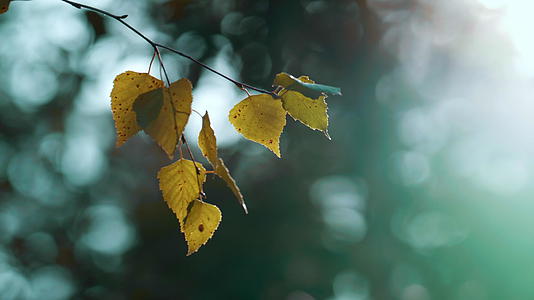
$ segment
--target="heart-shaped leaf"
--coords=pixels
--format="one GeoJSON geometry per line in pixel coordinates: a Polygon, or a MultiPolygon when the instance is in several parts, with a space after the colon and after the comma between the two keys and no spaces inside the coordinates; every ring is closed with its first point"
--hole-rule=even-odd
{"type": "Polygon", "coordinates": [[[229,116],[229,120],[240,134],[246,138],[263,145],[280,157],[279,140],[281,134],[286,123],[286,112],[283,108],[280,100],[266,94],[250,96],[235,105],[230,112],[229,116]]]}

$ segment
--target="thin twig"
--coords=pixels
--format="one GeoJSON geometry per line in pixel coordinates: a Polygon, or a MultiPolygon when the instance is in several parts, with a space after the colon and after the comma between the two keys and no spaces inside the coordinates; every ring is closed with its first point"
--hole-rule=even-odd
{"type": "Polygon", "coordinates": [[[199,174],[200,176],[200,171],[196,164],[196,161],[191,150],[185,137],[186,136],[182,134],[182,139],[185,145],[190,157],[194,164],[196,170],[197,178],[198,186],[199,184],[200,196],[201,200],[205,198],[206,198],[205,194],[203,190],[203,186],[201,182],[200,181],[199,174]]]}
{"type": "Polygon", "coordinates": [[[203,118],[202,114],[200,114],[197,110],[193,109],[191,110],[194,112],[199,116],[201,117],[199,118],[203,118]]]}
{"type": "MultiPolygon", "coordinates": [[[[162,57],[158,48],[156,46],[155,51],[161,66],[163,70],[167,84],[170,88],[171,84],[171,83],[167,72],[163,62],[162,57]]],[[[176,114],[176,111],[175,112],[176,114]]]]}
{"type": "Polygon", "coordinates": [[[148,72],[146,73],[150,74],[151,68],[153,63],[156,56],[156,52],[154,50],[154,52],[151,59],[148,70],[148,72]]]}
{"type": "Polygon", "coordinates": [[[261,93],[268,94],[278,99],[278,96],[272,92],[259,88],[243,83],[229,77],[229,76],[225,75],[205,64],[184,53],[164,45],[156,43],[156,47],[160,47],[176,54],[186,58],[194,62],[204,68],[226,79],[235,84],[238,88],[242,89],[247,88],[261,93]]]}
{"type": "MultiPolygon", "coordinates": [[[[116,15],[94,7],[68,0],[60,0],[69,4],[78,9],[85,9],[99,13],[114,19],[119,22],[147,42],[154,50],[155,55],[158,59],[160,63],[160,67],[163,71],[166,80],[169,87],[171,85],[168,74],[163,63],[159,48],[161,48],[188,59],[202,67],[226,79],[236,85],[239,89],[244,90],[248,93],[247,88],[261,93],[268,94],[276,98],[280,98],[277,94],[263,89],[252,86],[234,79],[216,70],[194,58],[182,52],[167,46],[154,42],[138,30],[123,20],[128,17],[125,15],[116,15]]],[[[199,177],[200,171],[197,165],[191,150],[183,133],[179,138],[181,138],[180,144],[180,157],[183,158],[183,154],[181,148],[182,140],[185,145],[190,157],[194,164],[196,171],[197,179],[200,189],[200,199],[206,198],[205,197],[199,177]]],[[[174,115],[176,115],[177,111],[174,105],[173,101],[171,103],[174,115]]],[[[176,119],[175,120],[175,132],[177,132],[177,128],[176,119]]]]}
{"type": "Polygon", "coordinates": [[[78,9],[85,9],[93,11],[107,16],[116,20],[122,24],[147,42],[153,48],[156,53],[160,56],[159,48],[164,49],[188,59],[193,62],[206,69],[226,79],[234,84],[241,89],[247,88],[256,91],[260,93],[269,94],[275,98],[279,98],[278,95],[270,91],[252,86],[248,84],[238,81],[216,70],[194,58],[182,52],[165,45],[157,43],[153,41],[138,30],[123,20],[129,16],[127,15],[116,15],[100,9],[91,6],[68,0],[59,0],[69,4],[78,9]]]}

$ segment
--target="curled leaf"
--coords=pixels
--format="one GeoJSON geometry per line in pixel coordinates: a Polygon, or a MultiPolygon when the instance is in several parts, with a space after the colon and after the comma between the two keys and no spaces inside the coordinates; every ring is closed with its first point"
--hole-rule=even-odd
{"type": "Polygon", "coordinates": [[[235,181],[231,175],[228,169],[225,165],[223,160],[219,157],[218,162],[218,163],[215,167],[215,171],[218,176],[225,181],[227,185],[231,190],[244,210],[246,214],[248,214],[248,210],[243,197],[240,190],[235,181]]]}
{"type": "Polygon", "coordinates": [[[163,87],[164,85],[162,81],[153,77],[146,73],[139,73],[131,71],[126,71],[115,78],[113,88],[111,94],[111,106],[117,134],[116,147],[120,146],[126,142],[129,138],[137,133],[141,128],[137,122],[136,114],[133,108],[134,101],[141,95],[146,93],[163,87]]]}
{"type": "Polygon", "coordinates": [[[183,228],[184,235],[188,245],[188,251],[187,255],[190,255],[195,252],[211,238],[218,227],[222,218],[220,210],[215,206],[199,200],[194,200],[191,207],[183,228]]]}
{"type": "Polygon", "coordinates": [[[204,155],[208,160],[213,167],[215,171],[216,175],[223,179],[231,190],[246,213],[248,212],[245,202],[240,190],[235,181],[230,174],[222,159],[218,157],[218,153],[216,143],[216,138],[213,129],[212,130],[208,113],[206,113],[203,117],[202,129],[199,135],[198,141],[199,147],[204,155]]]}
{"type": "Polygon", "coordinates": [[[267,94],[249,96],[240,102],[233,107],[229,114],[229,120],[240,134],[246,138],[261,144],[273,152],[279,157],[281,157],[279,147],[279,139],[284,127],[286,123],[286,111],[284,110],[280,101],[267,94]]]}
{"type": "Polygon", "coordinates": [[[311,80],[306,76],[302,76],[298,78],[286,73],[280,73],[275,76],[274,85],[280,86],[288,90],[293,90],[298,92],[309,98],[315,99],[323,95],[341,95],[341,88],[316,83],[311,80]]]}
{"type": "Polygon", "coordinates": [[[198,143],[201,150],[203,154],[214,168],[217,164],[218,152],[216,142],[216,138],[213,129],[211,128],[211,124],[208,113],[206,112],[202,120],[202,128],[199,134],[198,143]]]}

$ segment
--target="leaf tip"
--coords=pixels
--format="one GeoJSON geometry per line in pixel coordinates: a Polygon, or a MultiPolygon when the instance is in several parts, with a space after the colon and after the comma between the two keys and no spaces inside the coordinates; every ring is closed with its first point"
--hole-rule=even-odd
{"type": "Polygon", "coordinates": [[[276,146],[278,146],[277,148],[271,147],[269,146],[271,145],[262,144],[265,146],[274,153],[277,157],[277,158],[281,159],[282,157],[281,158],[281,153],[279,147],[279,145],[276,146]]]}

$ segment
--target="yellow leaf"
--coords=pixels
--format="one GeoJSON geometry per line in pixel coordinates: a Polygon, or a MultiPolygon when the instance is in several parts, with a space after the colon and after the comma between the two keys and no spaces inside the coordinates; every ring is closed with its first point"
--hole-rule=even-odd
{"type": "Polygon", "coordinates": [[[291,79],[291,75],[283,72],[282,73],[278,73],[275,77],[273,84],[274,85],[280,86],[286,88],[295,84],[295,81],[292,77],[291,79]]]}
{"type": "Polygon", "coordinates": [[[215,170],[215,173],[222,179],[223,179],[231,190],[246,213],[248,212],[244,199],[235,181],[230,174],[222,159],[218,157],[218,153],[216,143],[216,138],[213,130],[211,127],[209,116],[207,112],[203,117],[202,129],[199,135],[198,141],[199,147],[204,155],[208,160],[215,170]]]}
{"type": "Polygon", "coordinates": [[[117,139],[116,143],[117,147],[120,146],[141,129],[137,123],[136,115],[133,109],[134,102],[140,95],[164,86],[162,81],[153,77],[146,73],[138,73],[131,71],[127,71],[115,77],[114,86],[111,95],[111,106],[117,134],[117,139]]]}
{"type": "Polygon", "coordinates": [[[313,84],[316,82],[312,80],[308,77],[310,76],[303,75],[297,78],[303,82],[307,83],[311,83],[313,84]]]}
{"type": "Polygon", "coordinates": [[[315,130],[320,130],[330,139],[328,132],[328,121],[327,106],[324,95],[315,100],[307,97],[300,93],[295,91],[285,91],[282,95],[282,100],[283,108],[296,120],[315,130]]]}
{"type": "Polygon", "coordinates": [[[231,190],[244,210],[246,214],[248,214],[248,210],[243,197],[238,186],[233,178],[230,174],[222,159],[218,158],[218,163],[215,167],[215,171],[218,176],[225,181],[228,186],[231,190]]]}
{"type": "Polygon", "coordinates": [[[152,137],[172,160],[177,144],[191,113],[192,95],[192,84],[188,79],[184,78],[171,84],[170,88],[163,88],[163,103],[158,117],[154,120],[145,128],[145,132],[152,137]],[[176,111],[173,115],[173,105],[176,111]]]}
{"type": "Polygon", "coordinates": [[[262,94],[248,97],[233,107],[229,115],[229,119],[238,132],[246,138],[261,144],[265,146],[272,151],[279,157],[281,157],[279,147],[279,139],[284,127],[286,123],[286,111],[284,110],[280,101],[267,94],[262,94]]]}
{"type": "Polygon", "coordinates": [[[190,255],[195,252],[210,239],[215,231],[218,227],[222,217],[220,210],[215,206],[199,200],[194,200],[189,213],[187,216],[183,230],[188,246],[188,251],[187,255],[190,255]]]}
{"type": "Polygon", "coordinates": [[[8,11],[10,2],[12,1],[10,0],[0,0],[0,14],[2,14],[8,11]]]}
{"type": "Polygon", "coordinates": [[[218,153],[216,143],[216,138],[213,129],[212,130],[208,112],[203,116],[202,128],[199,135],[198,140],[199,147],[204,155],[208,160],[214,168],[217,164],[218,153]]]}
{"type": "Polygon", "coordinates": [[[202,165],[189,160],[181,159],[172,164],[162,168],[158,173],[160,189],[162,191],[164,199],[176,215],[180,223],[182,231],[184,231],[183,222],[188,213],[188,207],[191,202],[199,197],[202,185],[205,181],[206,177],[206,171],[202,165]],[[199,173],[197,175],[197,169],[199,173]]]}

